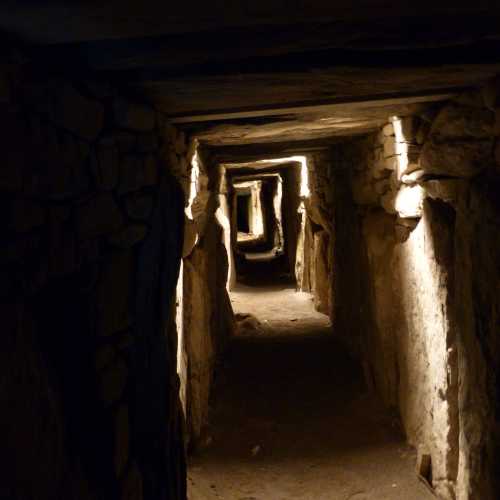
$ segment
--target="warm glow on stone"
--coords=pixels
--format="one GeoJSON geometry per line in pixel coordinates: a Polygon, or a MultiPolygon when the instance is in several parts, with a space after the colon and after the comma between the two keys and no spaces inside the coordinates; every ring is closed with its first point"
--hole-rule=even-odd
{"type": "Polygon", "coordinates": [[[394,116],[392,119],[395,137],[395,146],[397,158],[397,177],[399,181],[402,175],[407,169],[409,163],[408,156],[408,149],[403,132],[401,118],[394,116]]]}
{"type": "Polygon", "coordinates": [[[419,185],[411,187],[409,186],[402,186],[398,192],[395,199],[395,208],[396,210],[402,218],[416,218],[422,216],[422,207],[424,196],[424,191],[419,185]]]}
{"type": "Polygon", "coordinates": [[[185,209],[186,216],[191,220],[193,220],[192,206],[198,192],[198,181],[200,173],[200,168],[198,152],[196,151],[191,161],[190,187],[189,199],[188,200],[188,205],[185,209]]]}
{"type": "MultiPolygon", "coordinates": [[[[223,207],[220,203],[219,206],[216,210],[215,215],[218,224],[223,228],[223,242],[227,257],[228,261],[228,270],[226,282],[226,290],[229,291],[232,280],[233,265],[232,262],[233,258],[231,248],[231,227],[229,217],[225,214],[224,208],[227,210],[227,207],[223,207]]],[[[219,196],[219,202],[220,200],[221,196],[219,196]]]]}
{"type": "Polygon", "coordinates": [[[308,180],[308,176],[307,157],[302,155],[297,155],[288,157],[280,158],[259,160],[259,161],[255,163],[275,163],[277,164],[291,162],[299,162],[301,165],[301,174],[300,197],[306,198],[310,196],[310,192],[308,180]]]}

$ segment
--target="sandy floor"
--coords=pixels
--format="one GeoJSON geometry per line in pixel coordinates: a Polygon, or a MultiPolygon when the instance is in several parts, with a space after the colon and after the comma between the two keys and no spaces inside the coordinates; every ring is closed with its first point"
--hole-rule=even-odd
{"type": "Polygon", "coordinates": [[[209,431],[204,445],[190,460],[188,483],[190,500],[292,500],[424,500],[434,498],[418,480],[414,472],[415,454],[404,442],[398,430],[397,420],[385,412],[376,399],[366,393],[358,366],[332,337],[327,317],[314,311],[309,294],[298,294],[291,288],[276,287],[261,289],[241,287],[231,296],[236,313],[253,313],[263,326],[255,328],[252,322],[242,335],[232,341],[223,364],[218,371],[209,431]]]}

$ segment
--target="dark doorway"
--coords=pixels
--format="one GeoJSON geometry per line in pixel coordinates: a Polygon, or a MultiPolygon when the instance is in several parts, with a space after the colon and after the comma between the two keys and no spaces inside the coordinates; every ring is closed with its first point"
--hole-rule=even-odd
{"type": "Polygon", "coordinates": [[[238,232],[249,233],[250,231],[249,218],[251,195],[249,194],[242,195],[237,195],[237,228],[238,232]]]}

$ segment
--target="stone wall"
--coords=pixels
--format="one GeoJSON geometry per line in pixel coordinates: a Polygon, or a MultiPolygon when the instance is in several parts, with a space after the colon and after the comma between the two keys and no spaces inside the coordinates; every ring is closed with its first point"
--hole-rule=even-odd
{"type": "Polygon", "coordinates": [[[363,250],[361,227],[351,189],[350,176],[352,165],[356,165],[357,149],[350,146],[346,147],[333,149],[333,166],[334,229],[333,246],[332,307],[333,330],[335,335],[343,340],[353,353],[362,356],[362,339],[372,328],[369,288],[368,265],[366,254],[363,250]]]}
{"type": "MultiPolygon", "coordinates": [[[[369,278],[358,285],[369,303],[359,302],[359,317],[351,316],[358,328],[366,329],[357,346],[364,355],[367,380],[381,394],[387,405],[398,409],[408,440],[419,449],[419,454],[430,454],[432,461],[432,476],[428,477],[440,498],[494,499],[498,490],[494,471],[498,469],[498,390],[499,354],[497,335],[499,302],[498,234],[499,208],[499,158],[495,156],[499,133],[497,88],[493,83],[481,91],[470,92],[440,106],[424,110],[420,114],[391,120],[378,133],[337,147],[338,168],[348,167],[354,206],[347,210],[353,228],[343,241],[341,224],[347,224],[336,216],[336,236],[343,252],[369,278]],[[354,246],[356,234],[360,234],[365,254],[352,259],[346,251],[354,246]]],[[[352,290],[346,300],[361,297],[352,290]]],[[[345,290],[339,282],[335,289],[345,290]]]]}
{"type": "Polygon", "coordinates": [[[46,499],[185,499],[185,473],[175,360],[175,336],[169,326],[182,246],[184,193],[168,169],[168,153],[172,148],[165,136],[165,118],[146,104],[134,101],[106,85],[89,82],[76,84],[31,74],[28,68],[10,67],[1,71],[0,122],[3,159],[0,169],[0,184],[4,234],[2,241],[1,288],[4,341],[1,355],[2,457],[4,472],[0,492],[1,498],[46,499]]]}
{"type": "Polygon", "coordinates": [[[222,214],[217,212],[224,201],[219,194],[222,172],[207,160],[204,154],[194,146],[185,149],[187,170],[183,175],[189,177],[193,183],[191,217],[186,218],[186,230],[183,254],[182,299],[182,351],[183,363],[180,371],[185,392],[186,443],[189,448],[197,447],[207,426],[210,398],[217,361],[233,328],[233,314],[226,286],[228,277],[229,265],[225,239],[229,236],[224,233],[224,222],[221,217],[227,207],[222,208],[222,214]],[[196,175],[191,175],[193,167],[197,169],[196,175]]]}
{"type": "Polygon", "coordinates": [[[285,244],[285,252],[288,259],[289,267],[289,273],[293,276],[295,268],[297,249],[297,243],[299,231],[299,219],[298,210],[300,202],[300,164],[293,164],[288,167],[281,170],[283,181],[282,218],[283,229],[285,244]]]}
{"type": "Polygon", "coordinates": [[[460,455],[458,479],[460,499],[496,498],[500,489],[498,473],[500,466],[500,434],[499,430],[500,412],[500,352],[498,334],[500,303],[498,288],[500,281],[499,256],[500,242],[498,229],[500,213],[499,199],[500,185],[498,177],[484,176],[473,181],[463,203],[457,212],[455,247],[455,268],[456,280],[454,298],[457,307],[456,320],[458,344],[460,455]]]}
{"type": "Polygon", "coordinates": [[[333,262],[334,226],[334,174],[331,155],[327,151],[307,155],[309,196],[303,199],[303,204],[298,209],[301,214],[303,227],[299,236],[297,259],[299,270],[297,274],[298,288],[304,291],[310,291],[313,295],[315,309],[333,318],[333,282],[334,266],[333,262]]]}

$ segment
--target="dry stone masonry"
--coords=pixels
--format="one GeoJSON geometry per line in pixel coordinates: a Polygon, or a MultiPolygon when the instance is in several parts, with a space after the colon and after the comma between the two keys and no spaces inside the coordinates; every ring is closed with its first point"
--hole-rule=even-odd
{"type": "Polygon", "coordinates": [[[185,173],[171,157],[185,151],[181,134],[176,135],[163,116],[146,103],[133,100],[104,85],[92,83],[72,83],[55,80],[43,84],[32,81],[21,72],[12,70],[3,90],[1,107],[2,149],[7,157],[0,168],[0,185],[5,222],[2,243],[2,312],[4,343],[1,361],[4,373],[16,392],[2,391],[2,406],[6,422],[17,422],[2,439],[2,462],[8,465],[0,489],[1,498],[74,499],[87,498],[156,499],[184,498],[185,476],[179,402],[176,395],[175,348],[166,336],[172,289],[176,281],[181,250],[184,196],[173,174],[183,181],[185,173]],[[149,269],[146,283],[141,276],[145,268],[149,269]],[[36,388],[27,382],[34,378],[39,381],[36,388]],[[16,475],[24,469],[30,478],[16,475]],[[39,477],[30,476],[39,469],[39,477]]]}
{"type": "MultiPolygon", "coordinates": [[[[499,164],[495,154],[499,140],[498,121],[498,87],[489,86],[488,102],[484,97],[485,91],[470,92],[444,104],[416,115],[393,118],[376,134],[339,146],[338,161],[351,168],[350,182],[355,210],[352,223],[358,225],[368,262],[357,269],[369,277],[363,282],[369,302],[360,303],[361,318],[350,317],[356,322],[368,321],[371,335],[361,340],[358,346],[365,354],[367,378],[388,404],[398,409],[409,441],[418,448],[421,455],[430,457],[431,483],[440,498],[494,498],[499,487],[493,473],[498,467],[498,436],[494,438],[498,424],[497,384],[500,358],[497,339],[499,301],[491,283],[498,283],[498,216],[499,164]]],[[[342,239],[342,230],[338,220],[336,236],[342,239]]],[[[353,234],[343,245],[353,244],[353,234]]]]}
{"type": "MultiPolygon", "coordinates": [[[[281,180],[265,183],[271,207],[282,187],[282,225],[277,232],[284,267],[297,277],[297,289],[312,292],[315,307],[332,319],[333,331],[361,361],[367,383],[401,421],[407,439],[418,451],[417,474],[444,500],[495,500],[500,490],[500,341],[499,335],[500,89],[498,78],[453,98],[449,92],[421,105],[421,98],[387,108],[403,111],[386,119],[384,104],[367,111],[353,105],[351,118],[320,113],[263,116],[175,126],[137,87],[104,83],[102,79],[51,77],[62,72],[29,65],[16,52],[0,68],[0,209],[3,217],[0,268],[2,334],[0,394],[1,498],[29,500],[184,500],[186,496],[185,452],[204,441],[218,362],[235,327],[228,290],[235,282],[235,223],[228,161],[286,152],[302,153],[295,133],[307,144],[308,194],[301,191],[301,161],[275,167],[281,180]],[[359,135],[345,134],[350,123],[359,135]],[[262,143],[245,150],[252,138],[262,143]]],[[[470,85],[461,66],[449,82],[435,68],[427,85],[470,85]]],[[[403,69],[394,88],[378,82],[380,94],[405,93],[408,80],[417,86],[418,70],[407,80],[403,69]]],[[[333,84],[331,73],[323,71],[321,86],[301,87],[296,100],[333,84]]],[[[374,91],[355,70],[351,76],[365,90],[357,95],[360,102],[374,91]]],[[[193,83],[178,81],[177,97],[187,99],[180,89],[193,83]]],[[[281,112],[291,96],[279,91],[281,112]]],[[[336,76],[339,91],[352,79],[336,76]]],[[[237,76],[227,88],[251,81],[237,76]]],[[[158,101],[175,105],[175,99],[165,95],[158,101]]],[[[498,69],[480,72],[485,79],[498,69]]]]}

